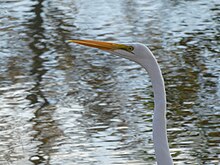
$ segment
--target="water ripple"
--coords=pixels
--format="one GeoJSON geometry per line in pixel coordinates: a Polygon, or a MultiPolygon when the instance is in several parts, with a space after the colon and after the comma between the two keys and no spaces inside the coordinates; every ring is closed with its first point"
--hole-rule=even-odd
{"type": "Polygon", "coordinates": [[[149,77],[141,67],[134,63],[108,54],[101,51],[68,44],[66,40],[72,38],[89,38],[109,41],[128,42],[141,42],[149,46],[160,63],[165,78],[168,101],[168,135],[171,151],[175,164],[200,164],[215,165],[219,164],[219,116],[220,77],[219,44],[219,9],[220,5],[218,0],[204,1],[163,1],[141,0],[133,1],[115,0],[111,1],[101,0],[88,2],[84,0],[76,1],[69,0],[65,1],[54,0],[50,1],[40,0],[34,1],[22,0],[0,1],[0,48],[0,102],[0,134],[0,164],[79,164],[128,165],[155,164],[155,160],[152,137],[153,96],[149,77]]]}

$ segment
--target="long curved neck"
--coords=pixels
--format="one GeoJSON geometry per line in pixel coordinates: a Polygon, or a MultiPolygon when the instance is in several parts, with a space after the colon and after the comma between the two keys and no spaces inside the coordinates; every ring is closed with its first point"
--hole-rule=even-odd
{"type": "Polygon", "coordinates": [[[141,65],[146,69],[150,76],[153,88],[154,96],[154,106],[153,127],[153,139],[156,157],[157,164],[160,165],[173,165],[173,162],[170,153],[168,143],[166,127],[166,97],[164,81],[160,68],[155,58],[151,52],[149,51],[151,53],[152,57],[151,56],[144,60],[141,65]]]}

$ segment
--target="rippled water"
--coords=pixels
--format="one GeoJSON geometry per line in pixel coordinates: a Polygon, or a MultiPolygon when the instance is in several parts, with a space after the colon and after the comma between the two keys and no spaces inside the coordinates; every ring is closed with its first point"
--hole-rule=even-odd
{"type": "Polygon", "coordinates": [[[168,135],[171,151],[175,164],[219,165],[220,155],[220,33],[220,0],[194,0],[190,1],[162,0],[110,0],[91,0],[1,0],[0,5],[0,133],[0,164],[50,165],[81,165],[128,165],[155,164],[155,159],[152,140],[152,129],[153,97],[149,77],[141,67],[130,61],[116,57],[95,49],[87,48],[66,43],[67,38],[81,38],[123,42],[141,42],[149,46],[159,61],[165,78],[168,101],[168,135]]]}

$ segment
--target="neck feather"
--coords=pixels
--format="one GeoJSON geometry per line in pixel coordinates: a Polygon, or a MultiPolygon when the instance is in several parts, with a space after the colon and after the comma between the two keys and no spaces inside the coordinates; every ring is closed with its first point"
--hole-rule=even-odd
{"type": "Polygon", "coordinates": [[[150,58],[146,59],[141,65],[146,69],[150,76],[153,88],[154,96],[154,106],[153,127],[153,139],[157,164],[160,165],[172,165],[173,163],[169,150],[167,135],[166,124],[166,97],[164,81],[160,68],[155,58],[151,52],[150,51],[151,55],[150,58]]]}

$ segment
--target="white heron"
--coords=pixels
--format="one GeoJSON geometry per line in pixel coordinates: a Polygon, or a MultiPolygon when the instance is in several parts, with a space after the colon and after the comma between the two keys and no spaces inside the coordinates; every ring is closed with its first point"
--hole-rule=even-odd
{"type": "Polygon", "coordinates": [[[135,62],[141,65],[147,71],[150,76],[153,88],[154,98],[154,104],[153,127],[153,138],[156,160],[158,165],[173,165],[173,161],[169,149],[166,126],[166,97],[164,81],[160,68],[156,59],[152,53],[145,45],[138,43],[119,44],[115,43],[99,41],[91,40],[67,40],[71,42],[91,47],[98,48],[111,53],[117,55],[135,62]]]}

